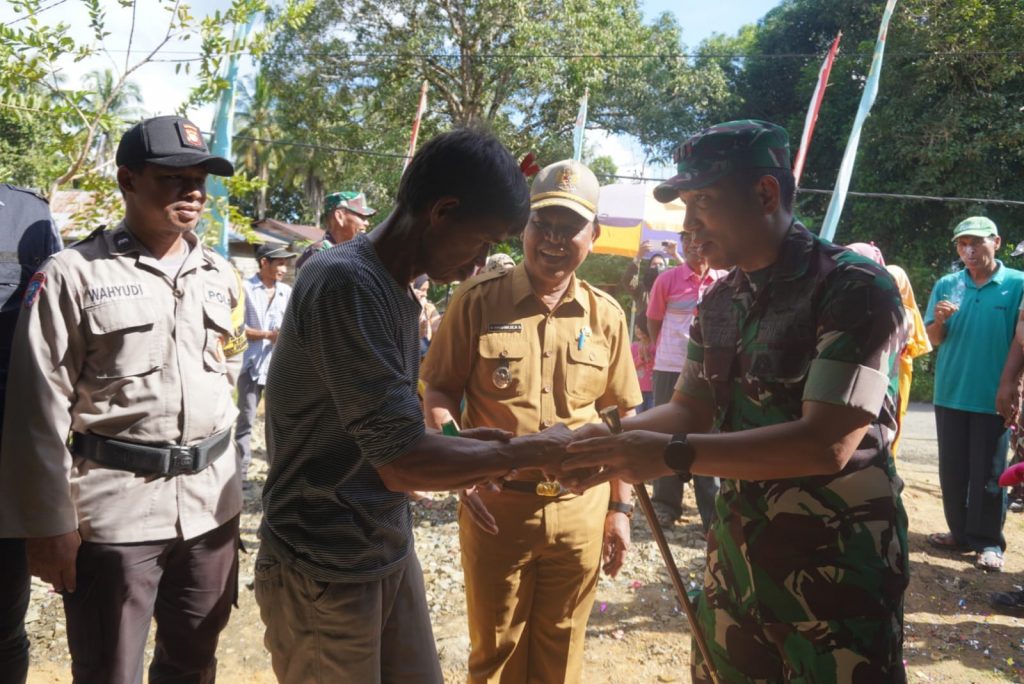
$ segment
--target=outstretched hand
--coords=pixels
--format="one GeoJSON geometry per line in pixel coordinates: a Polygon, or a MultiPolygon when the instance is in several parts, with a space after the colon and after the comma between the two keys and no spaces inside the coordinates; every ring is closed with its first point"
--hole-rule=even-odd
{"type": "Polygon", "coordinates": [[[613,479],[621,480],[630,484],[636,484],[671,473],[665,464],[662,455],[671,436],[661,433],[639,430],[635,430],[616,435],[588,439],[571,443],[566,450],[572,455],[562,463],[559,479],[563,486],[573,491],[580,492],[613,479]]]}

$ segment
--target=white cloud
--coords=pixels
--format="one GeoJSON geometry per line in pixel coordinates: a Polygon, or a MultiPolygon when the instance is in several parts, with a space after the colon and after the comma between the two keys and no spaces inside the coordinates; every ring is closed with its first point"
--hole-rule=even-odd
{"type": "MultiPolygon", "coordinates": [[[[586,133],[586,141],[593,151],[594,156],[608,156],[613,160],[618,170],[618,175],[657,179],[666,178],[672,174],[672,169],[659,164],[653,165],[647,163],[645,154],[639,142],[635,137],[627,135],[615,135],[603,129],[588,129],[586,133]]],[[[620,182],[630,182],[623,178],[620,182]]]]}

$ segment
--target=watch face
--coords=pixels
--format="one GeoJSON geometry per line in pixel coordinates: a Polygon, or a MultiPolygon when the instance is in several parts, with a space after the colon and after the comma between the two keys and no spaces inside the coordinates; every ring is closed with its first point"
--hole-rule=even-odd
{"type": "Polygon", "coordinates": [[[666,447],[664,454],[664,461],[669,468],[680,474],[685,474],[688,478],[694,455],[693,447],[687,441],[685,436],[679,435],[675,435],[666,447]]]}

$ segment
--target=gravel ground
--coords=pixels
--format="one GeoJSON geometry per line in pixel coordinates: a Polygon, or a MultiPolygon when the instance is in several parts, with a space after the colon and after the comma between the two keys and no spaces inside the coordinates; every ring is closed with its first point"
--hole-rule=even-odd
{"type": "MultiPolygon", "coordinates": [[[[944,529],[935,462],[934,426],[930,405],[914,405],[911,412],[898,469],[908,485],[903,496],[911,519],[912,582],[907,597],[906,655],[910,682],[955,682],[1024,681],[1024,620],[989,613],[987,593],[1011,588],[1021,580],[1024,562],[1014,551],[1024,545],[1023,517],[1011,514],[1005,528],[1010,547],[1004,574],[986,574],[972,568],[969,556],[933,554],[924,541],[927,534],[944,529]]],[[[588,629],[584,677],[589,682],[640,683],[657,682],[688,682],[689,630],[678,608],[657,548],[639,511],[633,521],[633,545],[618,579],[602,578],[588,629]]],[[[435,635],[446,681],[463,682],[469,645],[465,624],[462,569],[459,556],[455,496],[436,494],[413,504],[417,550],[424,572],[435,635]]],[[[243,540],[250,552],[242,557],[240,605],[221,638],[219,680],[223,682],[274,682],[268,657],[262,645],[262,628],[251,588],[260,512],[258,492],[267,470],[256,438],[257,455],[249,476],[258,486],[247,492],[242,524],[243,540]]],[[[28,620],[33,644],[31,682],[70,682],[63,617],[59,599],[36,582],[28,620]]],[[[692,489],[687,487],[685,516],[668,535],[676,561],[687,582],[699,582],[703,566],[703,545],[692,489]]],[[[262,426],[257,426],[253,436],[262,434],[262,426]]]]}

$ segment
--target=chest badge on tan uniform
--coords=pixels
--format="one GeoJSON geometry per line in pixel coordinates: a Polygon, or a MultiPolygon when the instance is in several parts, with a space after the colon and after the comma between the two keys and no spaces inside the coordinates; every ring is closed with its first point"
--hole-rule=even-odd
{"type": "Polygon", "coordinates": [[[492,375],[492,381],[495,387],[500,390],[508,388],[512,382],[512,378],[507,359],[503,359],[500,365],[495,370],[492,375]]]}

